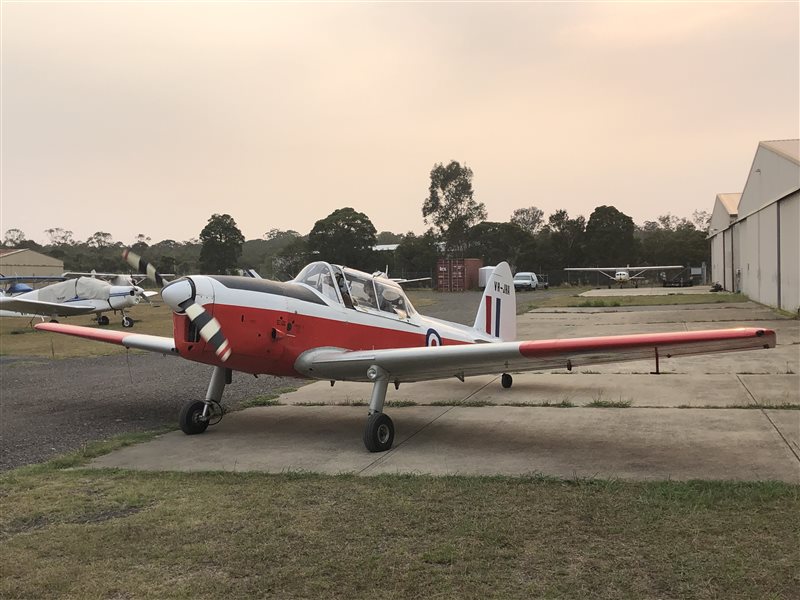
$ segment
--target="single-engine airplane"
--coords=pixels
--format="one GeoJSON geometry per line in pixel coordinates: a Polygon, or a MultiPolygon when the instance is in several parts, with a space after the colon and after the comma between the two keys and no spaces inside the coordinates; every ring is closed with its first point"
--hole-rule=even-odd
{"type": "MultiPolygon", "coordinates": [[[[17,294],[0,296],[0,317],[48,317],[54,321],[59,317],[66,317],[87,314],[96,314],[99,325],[107,325],[110,319],[102,313],[110,311],[122,313],[122,327],[131,328],[135,321],[125,314],[125,310],[138,304],[147,292],[137,285],[113,285],[101,279],[81,276],[17,294]]],[[[15,278],[21,280],[26,278],[15,278]]]]}
{"type": "Polygon", "coordinates": [[[394,437],[394,423],[383,411],[388,386],[411,382],[486,374],[502,374],[501,383],[506,389],[512,385],[511,372],[573,367],[643,359],[774,347],[776,338],[773,330],[754,328],[526,341],[516,341],[516,308],[512,275],[507,262],[498,265],[490,276],[472,327],[423,316],[414,309],[400,286],[390,280],[325,262],[314,262],[305,267],[294,280],[284,283],[250,277],[195,275],[179,278],[164,285],[163,277],[131,251],[126,251],[125,258],[163,287],[162,300],[174,310],[172,338],[51,323],[37,324],[35,328],[184,358],[214,366],[205,400],[190,400],[180,411],[179,424],[185,434],[199,434],[222,417],[220,403],[225,385],[231,382],[233,370],[247,373],[281,375],[335,381],[340,380],[369,382],[373,384],[363,442],[371,453],[391,449],[394,437]]]}
{"type": "MultiPolygon", "coordinates": [[[[634,282],[635,287],[639,287],[637,281],[643,279],[642,274],[648,271],[659,270],[665,271],[668,270],[683,269],[683,265],[668,265],[668,266],[624,267],[614,267],[602,268],[598,267],[590,268],[565,268],[564,271],[581,272],[599,272],[613,282],[618,283],[621,288],[626,283],[634,282]]],[[[611,283],[609,283],[609,288],[611,287],[611,283]]]]}

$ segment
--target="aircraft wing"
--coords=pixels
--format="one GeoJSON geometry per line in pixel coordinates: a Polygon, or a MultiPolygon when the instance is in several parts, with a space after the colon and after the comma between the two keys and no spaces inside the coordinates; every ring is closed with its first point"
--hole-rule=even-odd
{"type": "Polygon", "coordinates": [[[642,272],[650,270],[659,270],[682,269],[686,268],[682,265],[669,265],[665,266],[657,266],[635,267],[628,267],[628,271],[637,271],[642,272]]]}
{"type": "Polygon", "coordinates": [[[28,314],[48,316],[71,316],[89,313],[96,310],[96,306],[73,303],[56,303],[27,299],[23,299],[16,297],[0,297],[0,310],[5,310],[28,314]]]}
{"type": "Polygon", "coordinates": [[[121,331],[109,330],[55,323],[42,323],[34,325],[35,329],[54,332],[123,346],[127,348],[144,350],[166,354],[178,355],[173,338],[143,334],[135,334],[121,331]]]}
{"type": "Polygon", "coordinates": [[[542,340],[363,351],[349,351],[327,348],[308,351],[299,358],[295,366],[298,371],[310,377],[321,379],[365,381],[367,370],[374,365],[385,369],[391,382],[409,382],[475,375],[581,367],[596,364],[620,362],[655,358],[657,352],[660,359],[678,356],[775,347],[775,332],[767,329],[740,328],[689,332],[627,335],[585,338],[542,340]]]}
{"type": "Polygon", "coordinates": [[[619,269],[617,267],[601,268],[565,268],[564,271],[577,271],[598,272],[602,272],[615,271],[619,269]]]}
{"type": "Polygon", "coordinates": [[[43,275],[39,276],[0,276],[0,283],[29,282],[59,281],[65,280],[64,276],[52,276],[43,275]]]}

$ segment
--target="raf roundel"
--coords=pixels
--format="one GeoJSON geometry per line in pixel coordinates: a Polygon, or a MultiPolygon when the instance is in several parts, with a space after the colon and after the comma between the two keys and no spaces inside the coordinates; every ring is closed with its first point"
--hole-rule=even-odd
{"type": "Polygon", "coordinates": [[[442,346],[442,341],[441,337],[435,329],[431,328],[432,329],[428,329],[426,336],[426,346],[442,346]]]}

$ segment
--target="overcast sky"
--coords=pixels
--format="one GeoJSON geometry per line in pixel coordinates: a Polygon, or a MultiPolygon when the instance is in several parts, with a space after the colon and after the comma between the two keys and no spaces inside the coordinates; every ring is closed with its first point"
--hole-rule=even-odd
{"type": "Polygon", "coordinates": [[[800,125],[799,3],[481,3],[31,3],[2,3],[2,230],[19,227],[30,238],[45,242],[44,228],[63,227],[82,240],[101,230],[128,244],[140,232],[156,240],[196,238],[212,213],[231,213],[248,240],[276,227],[308,233],[315,221],[346,205],[368,214],[378,230],[424,232],[421,209],[434,163],[457,160],[473,169],[476,200],[486,203],[489,220],[507,220],[515,208],[537,205],[548,214],[560,208],[588,217],[595,205],[612,204],[641,223],[666,213],[689,217],[695,209],[711,211],[716,193],[742,191],[759,140],[798,138],[800,125]]]}

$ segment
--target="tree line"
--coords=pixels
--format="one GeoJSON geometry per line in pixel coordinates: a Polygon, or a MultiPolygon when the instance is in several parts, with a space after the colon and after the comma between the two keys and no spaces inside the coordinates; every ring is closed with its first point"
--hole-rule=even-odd
{"type": "MultiPolygon", "coordinates": [[[[181,275],[195,272],[228,273],[244,268],[253,268],[266,278],[289,279],[311,260],[324,260],[368,271],[389,269],[391,276],[433,276],[438,257],[481,257],[487,266],[506,260],[516,269],[549,274],[551,283],[557,284],[565,278],[564,267],[678,264],[695,266],[710,262],[710,248],[706,235],[710,214],[696,210],[691,219],[666,215],[640,225],[610,204],[596,207],[589,217],[572,216],[563,208],[547,216],[536,205],[515,209],[507,222],[487,222],[485,205],[474,198],[472,169],[455,161],[433,165],[427,197],[423,200],[422,215],[428,228],[425,234],[378,232],[367,215],[350,207],[339,208],[317,222],[307,236],[293,230],[270,229],[260,239],[246,240],[230,214],[213,214],[197,238],[181,242],[169,239],[154,243],[146,234],[139,234],[131,247],[165,272],[181,275]],[[377,244],[399,244],[395,251],[376,251],[377,244]]],[[[16,228],[5,231],[5,247],[30,248],[63,260],[68,271],[127,272],[127,267],[120,257],[123,244],[106,232],[97,232],[84,241],[77,241],[70,230],[55,228],[44,230],[50,242],[41,246],[16,228]]]]}

